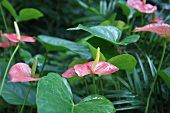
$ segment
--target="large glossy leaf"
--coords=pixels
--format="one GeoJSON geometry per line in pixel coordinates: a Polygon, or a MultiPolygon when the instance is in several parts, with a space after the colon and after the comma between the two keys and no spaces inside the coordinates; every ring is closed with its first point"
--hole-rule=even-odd
{"type": "Polygon", "coordinates": [[[114,113],[116,112],[115,108],[114,108],[112,103],[103,96],[97,95],[91,95],[85,98],[79,103],[74,106],[73,113],[108,113],[106,112],[110,113],[114,113]]]}
{"type": "Polygon", "coordinates": [[[88,48],[84,46],[74,42],[63,39],[60,38],[47,36],[43,35],[39,35],[38,37],[38,41],[45,47],[47,51],[62,50],[70,50],[78,54],[82,57],[88,59],[92,58],[91,57],[91,54],[88,48]]]}
{"type": "MultiPolygon", "coordinates": [[[[109,42],[113,44],[120,45],[129,45],[127,44],[133,43],[137,41],[138,41],[139,37],[138,35],[133,35],[125,38],[121,41],[120,42],[121,32],[117,27],[111,26],[100,26],[86,27],[80,24],[75,28],[71,28],[67,30],[83,30],[88,32],[95,36],[95,37],[100,38],[109,42]]],[[[97,38],[96,40],[98,40],[97,38]]]]}
{"type": "Polygon", "coordinates": [[[73,98],[71,90],[67,82],[66,83],[66,79],[63,78],[59,75],[55,73],[49,73],[49,74],[41,79],[38,84],[37,99],[37,101],[38,113],[71,113],[72,107],[74,105],[72,101],[72,97],[73,98]]]}
{"type": "MultiPolygon", "coordinates": [[[[2,96],[5,101],[11,104],[18,105],[22,105],[26,96],[27,92],[28,92],[29,84],[30,83],[16,83],[8,82],[9,80],[9,79],[5,81],[4,87],[2,91],[2,96]]],[[[26,102],[25,105],[36,105],[36,89],[33,87],[32,87],[29,94],[26,102]]],[[[2,82],[1,79],[0,82],[2,82]]]]}
{"type": "Polygon", "coordinates": [[[128,71],[132,71],[134,68],[137,62],[135,58],[131,55],[125,54],[121,54],[123,55],[118,55],[114,57],[111,57],[113,58],[109,59],[108,63],[109,62],[113,64],[119,68],[120,69],[122,69],[128,71]]]}
{"type": "Polygon", "coordinates": [[[44,77],[39,81],[38,86],[37,101],[38,113],[96,113],[96,111],[102,113],[107,113],[105,112],[114,113],[115,111],[115,110],[112,103],[104,97],[99,95],[92,95],[88,97],[87,97],[77,104],[75,105],[73,102],[73,96],[70,88],[66,80],[59,75],[55,73],[49,73],[48,75],[44,77]]]}
{"type": "Polygon", "coordinates": [[[77,25],[79,26],[75,28],[71,28],[67,30],[84,30],[88,32],[97,37],[99,37],[115,44],[117,43],[117,40],[118,42],[121,36],[121,31],[117,28],[113,26],[100,26],[86,27],[80,24],[81,25],[77,25]]]}
{"type": "Polygon", "coordinates": [[[164,70],[159,71],[158,73],[165,82],[169,89],[170,89],[170,67],[169,67],[164,70]]]}
{"type": "Polygon", "coordinates": [[[32,19],[37,19],[41,17],[43,17],[43,12],[42,14],[39,10],[32,8],[25,8],[21,10],[20,9],[19,15],[18,22],[31,20],[32,19]]]}
{"type": "Polygon", "coordinates": [[[11,14],[15,19],[16,21],[17,19],[17,14],[15,10],[11,4],[9,4],[11,3],[6,0],[3,0],[2,3],[2,4],[11,14]]]}

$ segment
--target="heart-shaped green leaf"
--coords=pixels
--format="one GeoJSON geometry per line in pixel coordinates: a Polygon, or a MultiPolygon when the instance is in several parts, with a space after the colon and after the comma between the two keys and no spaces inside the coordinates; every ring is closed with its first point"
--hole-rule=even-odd
{"type": "Polygon", "coordinates": [[[111,113],[115,113],[116,111],[116,110],[111,102],[104,97],[105,96],[95,95],[91,95],[85,98],[79,103],[74,106],[73,113],[107,113],[107,112],[111,113]]]}
{"type": "Polygon", "coordinates": [[[158,73],[165,82],[169,89],[170,89],[170,67],[169,67],[164,70],[159,71],[158,73]]]}
{"type": "Polygon", "coordinates": [[[113,26],[97,26],[89,27],[89,28],[84,26],[80,24],[81,25],[77,25],[79,26],[75,28],[71,28],[67,30],[84,30],[88,32],[97,37],[99,37],[115,44],[117,43],[117,40],[118,42],[121,36],[121,31],[117,28],[113,26]]]}
{"type": "Polygon", "coordinates": [[[131,43],[134,43],[138,41],[140,37],[139,35],[132,35],[130,36],[129,36],[125,38],[119,42],[119,45],[127,45],[131,43]]]}
{"type": "MultiPolygon", "coordinates": [[[[138,41],[139,37],[138,35],[134,35],[127,37],[127,39],[125,38],[121,41],[120,42],[121,32],[117,27],[111,26],[100,26],[86,27],[80,24],[81,25],[77,25],[79,26],[75,28],[71,28],[67,30],[83,30],[88,32],[95,36],[96,38],[100,38],[109,42],[113,44],[120,45],[127,45],[131,43],[133,43],[137,41],[138,41]]],[[[91,38],[93,38],[92,36],[91,38]]],[[[89,38],[88,40],[90,40],[89,38]]]]}
{"type": "Polygon", "coordinates": [[[77,104],[74,104],[73,101],[73,96],[70,88],[66,80],[59,75],[55,73],[49,73],[48,75],[43,77],[39,82],[38,84],[37,101],[38,113],[94,113],[98,112],[103,113],[109,112],[110,113],[115,113],[115,109],[112,103],[104,97],[99,95],[92,95],[88,97],[87,97],[77,104]]]}
{"type": "Polygon", "coordinates": [[[31,20],[32,19],[37,19],[41,17],[43,17],[43,12],[42,14],[39,10],[32,8],[25,8],[21,10],[20,9],[19,15],[18,22],[31,20]]]}
{"type": "Polygon", "coordinates": [[[91,54],[89,49],[86,47],[77,43],[63,39],[60,38],[47,36],[43,35],[39,35],[38,37],[38,41],[45,47],[47,51],[62,50],[70,50],[74,52],[79,54],[80,56],[84,58],[89,59],[91,58],[91,54]]]}
{"type": "Polygon", "coordinates": [[[37,97],[37,101],[38,113],[71,113],[73,104],[72,98],[73,98],[71,90],[66,80],[59,75],[55,73],[49,73],[47,76],[43,77],[42,78],[39,82],[38,85],[37,97]]]}
{"type": "Polygon", "coordinates": [[[123,55],[118,55],[114,57],[112,57],[111,60],[110,58],[108,62],[109,62],[116,66],[120,69],[122,69],[128,71],[132,71],[134,68],[137,62],[135,58],[131,55],[125,54],[121,54],[123,55]]]}
{"type": "MultiPolygon", "coordinates": [[[[24,102],[24,98],[25,100],[28,91],[29,85],[28,83],[9,83],[6,79],[3,90],[2,91],[2,96],[5,101],[11,104],[18,105],[22,105],[24,102]]],[[[36,105],[36,91],[35,87],[32,87],[29,94],[26,102],[25,105],[36,105]]],[[[1,79],[0,82],[2,83],[1,79]]]]}

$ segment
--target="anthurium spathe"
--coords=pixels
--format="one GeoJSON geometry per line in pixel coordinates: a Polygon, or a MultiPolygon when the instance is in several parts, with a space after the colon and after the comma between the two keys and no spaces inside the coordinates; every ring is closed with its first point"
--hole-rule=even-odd
{"type": "Polygon", "coordinates": [[[11,78],[10,77],[10,82],[24,82],[33,81],[37,81],[41,79],[39,78],[35,78],[31,77],[31,69],[28,64],[22,63],[18,63],[14,65],[13,65],[9,71],[9,74],[11,78]]]}
{"type": "Polygon", "coordinates": [[[36,40],[36,39],[30,36],[20,36],[20,39],[18,39],[17,34],[13,33],[9,34],[3,33],[5,34],[1,34],[1,36],[6,38],[12,42],[16,42],[14,43],[21,42],[35,42],[36,40]]]}
{"type": "Polygon", "coordinates": [[[164,20],[161,18],[156,16],[153,20],[151,18],[150,23],[160,23],[160,24],[164,23],[164,20]]]}
{"type": "Polygon", "coordinates": [[[150,4],[146,4],[144,3],[140,0],[127,0],[127,5],[138,10],[139,12],[146,13],[153,13],[157,10],[157,6],[154,6],[150,4]]]}
{"type": "Polygon", "coordinates": [[[84,64],[78,64],[76,65],[72,68],[71,68],[63,73],[62,76],[65,78],[69,78],[77,74],[78,76],[82,77],[88,74],[95,74],[104,75],[108,75],[115,72],[119,70],[117,67],[107,62],[101,61],[99,61],[95,67],[95,68],[92,72],[92,68],[94,61],[90,61],[92,62],[88,62],[84,64]]]}
{"type": "Polygon", "coordinates": [[[155,23],[153,24],[149,24],[145,26],[141,27],[138,27],[133,30],[134,32],[145,31],[154,32],[159,35],[166,39],[167,40],[169,40],[170,38],[170,25],[163,23],[155,23]]]}
{"type": "Polygon", "coordinates": [[[16,46],[16,43],[14,42],[4,41],[6,42],[0,42],[0,47],[5,48],[7,48],[11,46],[16,46]]]}

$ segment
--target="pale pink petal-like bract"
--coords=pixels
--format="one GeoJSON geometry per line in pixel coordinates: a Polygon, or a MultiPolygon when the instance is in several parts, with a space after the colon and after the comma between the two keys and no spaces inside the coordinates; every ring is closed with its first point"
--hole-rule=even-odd
{"type": "Polygon", "coordinates": [[[146,31],[153,32],[161,36],[166,39],[169,39],[170,37],[170,25],[162,23],[163,24],[155,23],[153,24],[149,24],[145,26],[141,27],[138,27],[133,30],[133,32],[146,31]]]}
{"type": "Polygon", "coordinates": [[[6,42],[0,42],[0,47],[5,48],[7,48],[11,46],[16,46],[16,43],[14,42],[4,41],[6,42]]]}
{"type": "Polygon", "coordinates": [[[145,4],[140,0],[127,0],[127,5],[133,8],[138,10],[139,12],[146,13],[150,13],[148,14],[153,13],[157,10],[157,6],[154,6],[150,4],[145,4]]]}
{"type": "Polygon", "coordinates": [[[160,24],[164,23],[164,20],[161,18],[156,16],[154,20],[150,20],[151,23],[159,23],[160,24]]]}
{"type": "Polygon", "coordinates": [[[99,62],[96,66],[96,67],[94,71],[95,74],[106,75],[108,75],[115,72],[119,70],[117,67],[107,62],[99,62]]]}
{"type": "Polygon", "coordinates": [[[62,74],[62,77],[67,78],[69,78],[75,75],[76,75],[75,69],[73,68],[71,68],[67,70],[62,74]]]}
{"type": "Polygon", "coordinates": [[[19,41],[16,34],[15,33],[7,34],[5,33],[0,35],[2,36],[13,42],[15,42],[15,43],[24,41],[25,42],[34,42],[37,40],[35,38],[28,36],[20,36],[21,39],[19,41]]]}
{"type": "Polygon", "coordinates": [[[18,63],[14,65],[13,65],[9,71],[9,74],[11,78],[10,77],[10,82],[24,82],[33,81],[37,81],[41,79],[39,78],[35,78],[31,77],[31,68],[29,67],[30,66],[24,63],[18,63]]]}
{"type": "Polygon", "coordinates": [[[92,73],[92,68],[88,66],[88,63],[84,63],[86,64],[78,64],[74,66],[75,71],[77,74],[77,75],[81,77],[87,75],[88,74],[92,74],[93,72],[92,73]]]}

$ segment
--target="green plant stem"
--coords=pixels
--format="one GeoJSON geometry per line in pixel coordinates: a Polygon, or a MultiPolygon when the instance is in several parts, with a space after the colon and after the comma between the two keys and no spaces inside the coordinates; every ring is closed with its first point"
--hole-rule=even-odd
{"type": "Polygon", "coordinates": [[[14,56],[19,48],[20,46],[19,42],[18,44],[10,58],[10,59],[6,68],[5,73],[3,77],[3,78],[0,90],[0,96],[2,93],[2,91],[4,84],[7,74],[9,68],[14,56]]]}
{"type": "Polygon", "coordinates": [[[103,84],[101,79],[101,75],[97,76],[99,77],[100,86],[102,94],[103,96],[104,94],[103,84]]]}
{"type": "Polygon", "coordinates": [[[33,82],[31,82],[29,87],[28,90],[28,91],[25,98],[21,108],[20,111],[20,113],[22,113],[27,99],[31,89],[32,85],[33,82]]]}
{"type": "Polygon", "coordinates": [[[92,75],[93,82],[94,92],[96,95],[97,93],[97,91],[95,79],[95,75],[92,75]]]}
{"type": "Polygon", "coordinates": [[[86,94],[89,95],[89,90],[86,78],[86,77],[87,76],[83,77],[86,89],[86,94]]]}
{"type": "Polygon", "coordinates": [[[158,72],[160,71],[163,61],[165,55],[166,45],[166,41],[164,41],[163,51],[162,54],[160,62],[158,67],[157,74],[156,75],[152,86],[148,96],[147,103],[145,111],[145,113],[148,113],[148,110],[151,96],[155,85],[158,77],[158,72]]]}
{"type": "Polygon", "coordinates": [[[9,32],[5,18],[2,7],[1,2],[0,4],[0,8],[2,16],[3,21],[5,26],[5,28],[8,34],[8,32],[9,32]]]}

